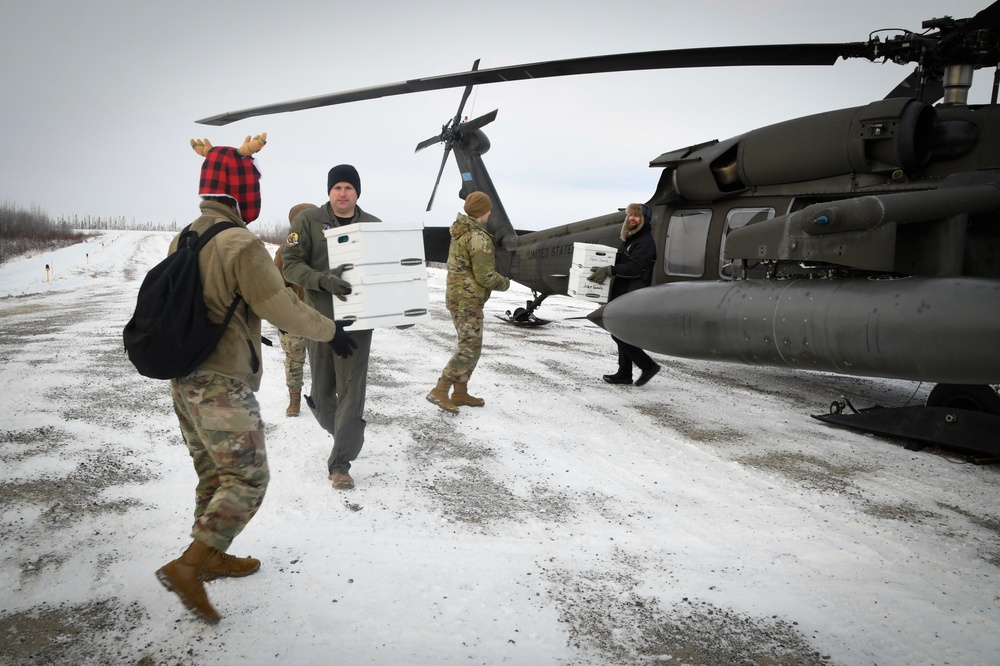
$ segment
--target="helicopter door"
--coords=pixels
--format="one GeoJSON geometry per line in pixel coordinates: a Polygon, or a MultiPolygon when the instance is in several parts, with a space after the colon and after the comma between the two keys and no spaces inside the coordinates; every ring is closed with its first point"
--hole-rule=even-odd
{"type": "Polygon", "coordinates": [[[775,209],[768,207],[753,207],[751,208],[734,208],[728,214],[723,230],[722,240],[720,244],[719,263],[719,275],[723,280],[734,280],[734,273],[731,262],[724,259],[725,243],[729,233],[752,222],[757,222],[773,218],[775,214],[775,209]]]}
{"type": "Polygon", "coordinates": [[[676,211],[671,215],[667,228],[663,266],[665,275],[683,277],[701,277],[705,273],[706,247],[712,216],[711,209],[689,209],[676,211]]]}

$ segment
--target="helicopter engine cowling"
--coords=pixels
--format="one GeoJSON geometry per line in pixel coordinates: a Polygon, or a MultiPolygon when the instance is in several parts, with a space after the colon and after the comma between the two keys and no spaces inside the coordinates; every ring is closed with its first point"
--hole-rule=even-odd
{"type": "Polygon", "coordinates": [[[856,173],[889,173],[899,170],[910,174],[926,166],[932,158],[936,117],[935,107],[913,99],[896,98],[874,102],[862,107],[842,109],[791,120],[754,130],[738,137],[701,147],[679,159],[654,160],[652,166],[674,166],[674,187],[680,196],[691,201],[712,200],[755,187],[808,181],[856,173]]]}

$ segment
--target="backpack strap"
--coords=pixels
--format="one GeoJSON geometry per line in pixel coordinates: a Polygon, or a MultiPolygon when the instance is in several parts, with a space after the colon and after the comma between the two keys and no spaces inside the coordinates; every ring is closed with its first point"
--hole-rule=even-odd
{"type": "Polygon", "coordinates": [[[195,252],[199,252],[212,237],[224,230],[240,226],[234,222],[227,220],[214,224],[202,233],[200,235],[195,232],[190,232],[190,224],[182,233],[182,239],[185,234],[193,234],[195,241],[192,247],[195,252]]]}
{"type": "MultiPolygon", "coordinates": [[[[215,223],[201,234],[190,230],[190,224],[182,231],[180,240],[178,246],[184,242],[194,243],[190,246],[196,254],[207,244],[207,242],[217,234],[227,229],[241,226],[236,223],[228,220],[215,223]]],[[[242,297],[240,293],[236,292],[233,300],[227,311],[221,326],[227,328],[242,297]]]]}

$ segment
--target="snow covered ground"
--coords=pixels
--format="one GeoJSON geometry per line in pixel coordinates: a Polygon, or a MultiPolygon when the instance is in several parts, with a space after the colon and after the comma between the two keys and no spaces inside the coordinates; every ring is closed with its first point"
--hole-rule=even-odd
{"type": "Polygon", "coordinates": [[[135,374],[122,350],[120,334],[145,271],[165,254],[169,234],[115,231],[73,247],[0,266],[0,664],[644,664],[996,664],[1000,648],[1000,469],[963,463],[959,457],[828,426],[810,417],[844,394],[857,406],[920,403],[929,386],[658,358],[665,369],[644,388],[609,386],[599,379],[615,367],[611,337],[582,318],[589,305],[551,297],[540,312],[554,322],[532,331],[508,326],[490,316],[523,304],[530,294],[518,285],[488,302],[485,354],[469,388],[487,399],[486,407],[448,415],[424,400],[454,346],[453,328],[443,305],[444,271],[430,269],[432,321],[406,330],[377,330],[369,379],[367,444],[354,468],[355,491],[333,491],[324,470],[331,441],[308,413],[288,419],[280,348],[265,349],[265,379],[260,393],[273,479],[264,505],[230,552],[262,558],[262,570],[251,578],[211,581],[208,594],[224,619],[216,627],[200,623],[152,575],[188,543],[195,477],[170,406],[167,385],[135,374]]]}

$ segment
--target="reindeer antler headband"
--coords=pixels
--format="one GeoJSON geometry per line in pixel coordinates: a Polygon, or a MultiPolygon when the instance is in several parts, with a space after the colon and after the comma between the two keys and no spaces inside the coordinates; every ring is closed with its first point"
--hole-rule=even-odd
{"type": "MultiPolygon", "coordinates": [[[[237,151],[242,157],[250,157],[261,150],[266,144],[266,133],[262,133],[252,137],[249,134],[245,139],[243,144],[237,151]]],[[[192,147],[200,156],[205,157],[213,147],[208,139],[203,139],[199,140],[191,139],[190,143],[192,147]]]]}

